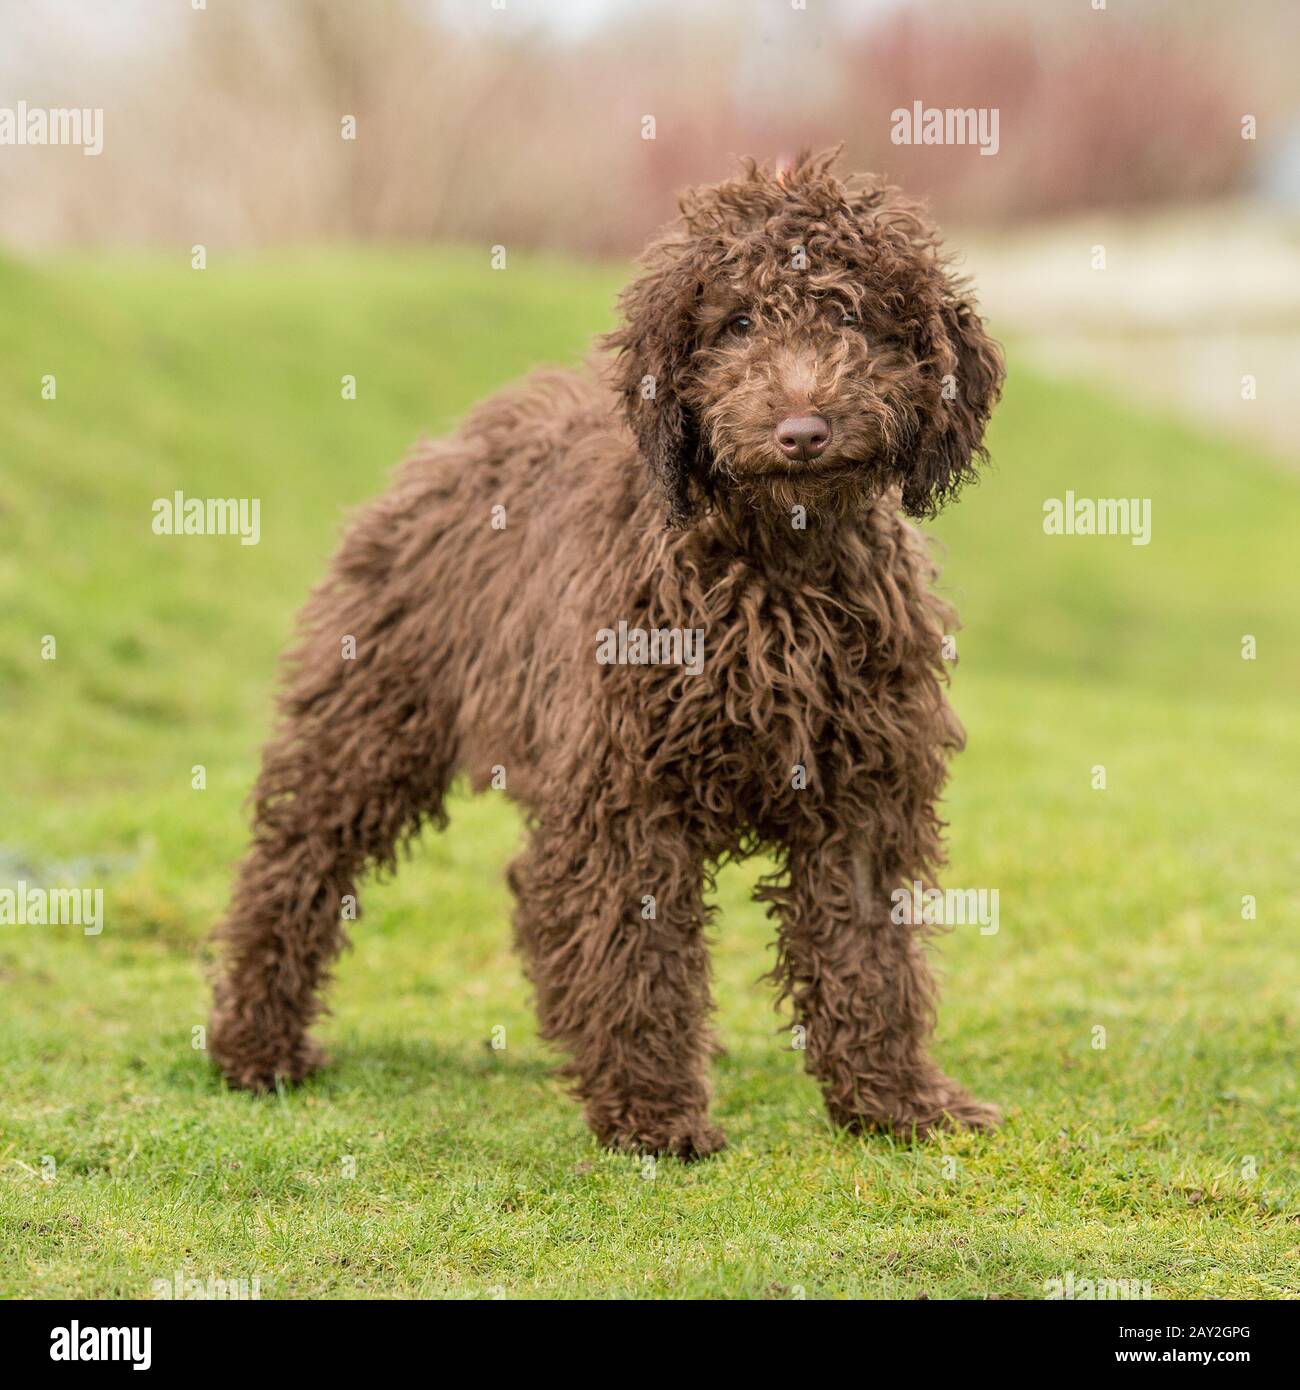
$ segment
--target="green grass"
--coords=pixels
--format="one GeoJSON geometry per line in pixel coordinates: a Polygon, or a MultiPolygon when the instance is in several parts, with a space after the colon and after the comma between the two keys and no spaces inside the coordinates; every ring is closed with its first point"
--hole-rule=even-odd
{"type": "Polygon", "coordinates": [[[99,938],[65,927],[0,927],[0,1296],[147,1296],[155,1278],[259,1278],[263,1296],[1039,1296],[1052,1276],[1148,1279],[1156,1296],[1296,1296],[1300,1230],[1295,1057],[1300,1019],[1295,608],[1300,485],[1247,452],[1015,368],[991,438],[997,466],[942,522],[947,584],[966,620],[953,696],[971,735],[950,787],[951,884],[1000,889],[1001,932],[946,937],[940,1054],[951,1071],[1008,1111],[1000,1133],[917,1146],[834,1135],[762,984],[770,932],[746,895],[756,864],[723,875],[716,953],[722,1037],[714,1105],[732,1146],[714,1161],[655,1168],[600,1152],[550,1073],[509,939],[502,871],[518,826],[500,799],[456,800],[450,834],[424,839],[396,880],[376,886],[333,995],[332,1069],[298,1092],[260,1100],[223,1091],[191,1039],[205,1017],[205,936],[224,904],[281,644],[349,505],[374,493],[408,440],[446,427],[473,399],[539,360],[574,360],[607,317],[618,274],[522,260],[495,274],[480,253],[334,253],[221,266],[65,260],[43,270],[0,260],[0,723],[4,736],[0,880],[103,885],[107,924],[99,938]],[[152,535],[151,502],[174,491],[262,498],[262,544],[152,535]],[[1066,491],[1153,498],[1153,542],[1043,536],[1042,501],[1066,491]],[[340,399],[342,374],[357,375],[358,400],[340,399]],[[44,374],[57,376],[57,401],[39,398],[44,374]]]}

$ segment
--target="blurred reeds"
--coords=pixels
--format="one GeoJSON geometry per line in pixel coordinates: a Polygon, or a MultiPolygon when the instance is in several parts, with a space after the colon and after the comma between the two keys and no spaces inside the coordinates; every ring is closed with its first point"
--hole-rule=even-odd
{"type": "Polygon", "coordinates": [[[976,6],[933,3],[869,8],[718,3],[700,7],[611,5],[608,21],[576,37],[540,23],[530,0],[509,0],[509,8],[416,6],[395,0],[225,0],[200,12],[152,0],[125,8],[132,26],[106,53],[78,44],[41,9],[9,16],[2,103],[104,107],[105,151],[95,159],[69,149],[0,150],[0,240],[32,247],[53,243],[239,246],[344,239],[446,240],[625,254],[671,212],[680,186],[721,176],[741,153],[780,158],[802,147],[846,142],[848,166],[881,170],[929,198],[944,219],[1001,223],[1098,207],[1123,208],[1233,196],[1254,183],[1262,143],[1241,140],[1241,116],[1254,113],[1268,132],[1295,102],[1283,55],[1300,31],[1300,12],[1262,2],[1249,24],[1217,5],[1152,1],[1110,10],[998,0],[976,6]],[[892,145],[890,111],[913,105],[998,108],[1001,149],[992,159],[969,147],[892,145]],[[341,138],[343,117],[356,117],[357,140],[341,138]],[[643,117],[655,117],[655,140],[643,139],[643,117]]]}

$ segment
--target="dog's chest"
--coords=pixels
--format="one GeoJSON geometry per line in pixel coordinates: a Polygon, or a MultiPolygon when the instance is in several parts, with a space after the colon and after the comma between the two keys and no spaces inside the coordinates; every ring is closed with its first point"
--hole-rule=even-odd
{"type": "Polygon", "coordinates": [[[699,673],[672,680],[672,702],[657,709],[663,721],[648,729],[660,773],[681,781],[692,798],[721,827],[776,835],[794,818],[853,801],[861,803],[880,796],[917,753],[936,740],[936,715],[943,707],[941,689],[926,648],[939,640],[924,598],[906,575],[875,583],[831,571],[824,582],[781,583],[760,572],[736,570],[702,594],[691,619],[699,639],[699,673]]]}
{"type": "Polygon", "coordinates": [[[868,720],[880,672],[875,661],[875,621],[844,596],[783,590],[767,584],[753,586],[722,630],[735,640],[718,642],[710,669],[714,719],[719,737],[741,741],[783,778],[837,751],[868,720]]]}

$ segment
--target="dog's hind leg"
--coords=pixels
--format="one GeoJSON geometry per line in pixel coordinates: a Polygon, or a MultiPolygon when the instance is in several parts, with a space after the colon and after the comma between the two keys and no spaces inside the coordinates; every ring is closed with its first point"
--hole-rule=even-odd
{"type": "Polygon", "coordinates": [[[512,865],[509,880],[517,898],[516,937],[534,984],[543,1037],[563,1043],[571,1057],[563,1073],[573,1079],[590,1125],[602,1141],[618,1150],[696,1158],[723,1148],[724,1136],[708,1120],[709,962],[704,935],[704,870],[700,855],[675,813],[657,819],[608,807],[598,793],[562,815],[551,807],[525,855],[512,865]]]}
{"type": "Polygon", "coordinates": [[[254,838],[239,873],[228,915],[216,933],[222,953],[207,1046],[231,1084],[258,1090],[301,1079],[322,1060],[307,1030],[322,1008],[319,996],[333,959],[346,941],[345,922],[355,914],[356,878],[369,866],[393,867],[399,846],[427,818],[443,823],[443,797],[455,765],[454,709],[440,692],[439,653],[429,652],[429,634],[440,625],[404,606],[395,586],[390,599],[364,524],[345,543],[327,583],[314,595],[303,616],[304,642],[291,661],[292,680],[281,702],[281,726],[266,748],[254,796],[254,838]]]}
{"type": "Polygon", "coordinates": [[[780,922],[780,959],[775,975],[803,1027],[808,1070],[819,1080],[832,1121],[852,1129],[880,1127],[899,1133],[925,1135],[944,1126],[991,1128],[998,1120],[997,1108],[974,1099],[931,1060],[928,1049],[934,1021],[934,986],[919,926],[894,920],[887,885],[901,881],[903,874],[872,876],[867,853],[833,832],[815,846],[790,850],[784,873],[764,884],[759,894],[780,922]]]}

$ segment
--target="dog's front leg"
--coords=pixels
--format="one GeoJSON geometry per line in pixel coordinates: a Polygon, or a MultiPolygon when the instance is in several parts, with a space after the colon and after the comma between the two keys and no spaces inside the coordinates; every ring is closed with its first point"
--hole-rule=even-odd
{"type": "Polygon", "coordinates": [[[997,1108],[977,1101],[939,1069],[927,1052],[934,1021],[934,986],[918,926],[892,920],[888,885],[903,877],[871,871],[865,850],[833,836],[815,847],[789,849],[784,873],[761,888],[760,896],[772,905],[780,927],[780,960],[775,974],[803,1027],[808,1069],[820,1083],[831,1119],[851,1129],[881,1127],[902,1134],[925,1134],[948,1125],[988,1129],[998,1122],[997,1108]]]}
{"type": "Polygon", "coordinates": [[[584,1104],[587,1122],[603,1142],[621,1151],[666,1154],[690,1160],[723,1148],[725,1136],[708,1121],[707,1063],[713,1045],[709,1025],[709,961],[704,936],[703,859],[675,816],[615,815],[595,796],[590,804],[536,827],[528,852],[511,867],[510,881],[517,898],[516,935],[535,988],[543,1037],[564,1044],[571,1057],[564,1070],[584,1104]]]}

